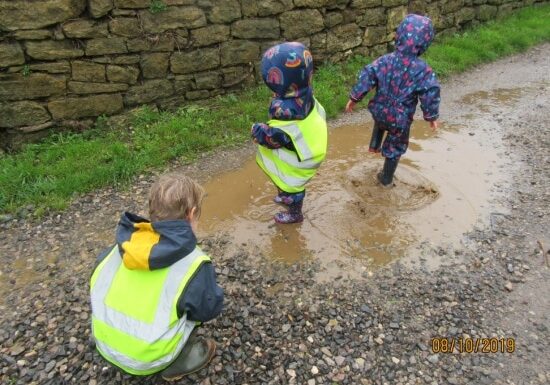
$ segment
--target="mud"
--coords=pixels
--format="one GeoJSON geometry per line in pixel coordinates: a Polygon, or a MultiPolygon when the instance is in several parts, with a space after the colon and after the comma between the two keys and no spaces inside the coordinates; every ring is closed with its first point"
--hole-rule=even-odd
{"type": "MultiPolygon", "coordinates": [[[[425,240],[455,242],[479,220],[493,209],[488,203],[491,187],[506,175],[499,152],[502,147],[497,129],[477,130],[478,126],[490,122],[481,122],[470,116],[457,123],[448,124],[443,122],[439,131],[434,133],[425,122],[415,122],[412,128],[410,148],[397,169],[394,187],[390,188],[381,187],[375,176],[382,166],[383,157],[368,152],[372,123],[367,118],[364,123],[346,124],[330,129],[327,159],[308,186],[304,208],[305,220],[303,224],[287,225],[273,224],[272,216],[282,208],[271,202],[276,190],[251,157],[239,169],[213,176],[205,185],[208,195],[201,220],[201,234],[207,236],[224,230],[229,232],[234,245],[260,250],[272,258],[292,263],[304,258],[317,257],[327,269],[328,277],[341,274],[340,267],[350,262],[360,261],[365,270],[411,254],[409,250],[425,240]],[[481,143],[494,143],[488,148],[481,143]]],[[[476,95],[467,95],[465,99],[483,104],[486,100],[476,95]]],[[[501,96],[510,100],[510,91],[501,96]]]]}

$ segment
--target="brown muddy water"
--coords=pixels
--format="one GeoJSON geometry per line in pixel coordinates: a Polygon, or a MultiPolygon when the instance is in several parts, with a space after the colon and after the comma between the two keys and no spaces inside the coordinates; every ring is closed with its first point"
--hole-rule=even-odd
{"type": "Polygon", "coordinates": [[[495,187],[507,174],[502,157],[503,150],[499,124],[486,115],[495,106],[505,107],[521,96],[521,90],[497,90],[490,92],[478,92],[466,95],[460,102],[470,105],[475,104],[480,113],[452,114],[461,118],[449,123],[443,122],[437,132],[432,132],[426,122],[418,121],[412,126],[409,150],[398,165],[394,188],[384,188],[377,183],[376,174],[382,167],[383,157],[368,152],[372,123],[350,124],[337,127],[329,131],[329,147],[327,159],[308,186],[304,207],[305,220],[302,224],[284,225],[275,224],[272,218],[282,207],[272,202],[276,189],[255,163],[254,159],[247,160],[240,169],[212,177],[205,185],[207,193],[200,225],[200,235],[207,235],[223,232],[228,233],[237,249],[244,247],[274,259],[293,263],[305,258],[317,258],[326,269],[321,276],[330,277],[338,276],[344,271],[351,276],[405,256],[420,257],[419,245],[423,242],[443,244],[455,244],[477,223],[486,221],[494,207],[490,202],[495,187]]]}

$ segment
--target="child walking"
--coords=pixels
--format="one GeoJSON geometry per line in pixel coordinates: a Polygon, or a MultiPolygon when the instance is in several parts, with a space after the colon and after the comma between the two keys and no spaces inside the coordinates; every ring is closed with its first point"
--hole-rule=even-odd
{"type": "Polygon", "coordinates": [[[436,130],[439,113],[440,87],[435,75],[430,67],[419,57],[430,45],[434,37],[434,30],[430,18],[409,13],[397,28],[395,42],[395,52],[384,55],[362,69],[358,81],[351,90],[345,112],[352,112],[355,105],[372,89],[376,88],[376,93],[367,106],[374,119],[374,126],[369,148],[369,152],[381,152],[385,159],[383,169],[378,175],[379,182],[385,186],[390,185],[400,158],[406,151],[409,143],[409,133],[418,101],[420,100],[424,120],[429,121],[432,130],[436,130]],[[385,131],[387,134],[382,144],[385,131]]]}
{"type": "Polygon", "coordinates": [[[285,224],[303,222],[302,208],[305,195],[305,185],[314,175],[325,158],[327,149],[327,126],[324,108],[314,97],[312,88],[313,60],[311,54],[302,43],[288,42],[271,47],[264,53],[261,63],[261,71],[264,82],[273,92],[268,114],[270,120],[266,123],[253,123],[251,134],[255,143],[259,144],[256,159],[257,163],[278,188],[278,194],[273,201],[287,206],[289,210],[275,214],[274,218],[276,222],[285,224]]]}
{"type": "Polygon", "coordinates": [[[194,234],[199,216],[204,190],[195,181],[181,174],[162,175],[152,187],[149,196],[149,214],[151,221],[127,212],[122,215],[116,231],[116,243],[98,257],[98,263],[91,278],[90,288],[92,312],[92,332],[98,351],[107,361],[129,373],[137,375],[147,375],[159,372],[165,380],[175,381],[206,366],[215,355],[216,345],[213,340],[198,337],[195,332],[197,325],[215,318],[220,314],[223,304],[223,290],[217,285],[215,271],[210,258],[199,248],[194,234]]]}

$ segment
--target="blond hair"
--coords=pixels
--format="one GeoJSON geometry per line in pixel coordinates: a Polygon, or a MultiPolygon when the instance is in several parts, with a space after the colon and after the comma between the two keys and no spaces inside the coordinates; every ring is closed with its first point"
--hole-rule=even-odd
{"type": "Polygon", "coordinates": [[[184,175],[175,173],[169,173],[161,176],[152,186],[149,195],[149,214],[151,221],[187,219],[193,208],[196,207],[195,216],[197,219],[200,215],[200,210],[203,198],[205,194],[204,189],[196,182],[192,179],[184,175]]]}

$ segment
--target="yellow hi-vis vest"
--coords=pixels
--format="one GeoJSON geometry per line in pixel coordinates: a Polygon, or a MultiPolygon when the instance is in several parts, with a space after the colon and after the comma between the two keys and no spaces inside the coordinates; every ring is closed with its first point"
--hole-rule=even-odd
{"type": "Polygon", "coordinates": [[[281,190],[291,193],[303,192],[305,185],[315,174],[325,157],[327,150],[327,128],[325,110],[319,102],[315,99],[314,108],[304,120],[283,121],[279,120],[270,120],[267,124],[272,127],[276,127],[284,131],[291,139],[296,151],[291,151],[286,148],[270,149],[263,146],[258,146],[256,161],[262,169],[281,190]]]}
{"type": "Polygon", "coordinates": [[[120,256],[118,246],[115,246],[110,253],[96,268],[91,278],[92,331],[99,353],[108,361],[131,374],[144,375],[155,373],[165,368],[176,359],[197,323],[186,319],[186,313],[179,319],[176,311],[178,300],[190,281],[203,263],[211,261],[198,247],[191,253],[169,267],[156,270],[131,270],[125,267],[120,256]]]}

